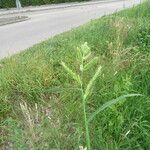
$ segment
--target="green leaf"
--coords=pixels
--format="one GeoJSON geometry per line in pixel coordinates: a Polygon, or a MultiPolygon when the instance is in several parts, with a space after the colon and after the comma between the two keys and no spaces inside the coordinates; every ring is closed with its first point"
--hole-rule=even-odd
{"type": "Polygon", "coordinates": [[[77,74],[75,73],[63,62],[61,62],[61,64],[66,71],[70,74],[70,76],[80,84],[81,82],[79,75],[75,75],[77,74]]]}
{"type": "Polygon", "coordinates": [[[139,96],[143,96],[140,94],[126,94],[128,95],[124,95],[117,98],[109,101],[104,104],[99,108],[89,117],[88,122],[91,122],[95,117],[95,116],[107,108],[115,104],[121,100],[124,100],[125,98],[139,96]]]}

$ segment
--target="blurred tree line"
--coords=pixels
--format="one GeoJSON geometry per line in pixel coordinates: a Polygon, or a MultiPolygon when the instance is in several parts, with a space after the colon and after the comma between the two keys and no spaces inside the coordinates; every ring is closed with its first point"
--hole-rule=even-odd
{"type": "MultiPolygon", "coordinates": [[[[86,1],[84,0],[20,0],[20,1],[22,5],[22,7],[27,6],[35,6],[48,4],[59,3],[69,2],[82,1],[86,1]]],[[[0,8],[7,8],[16,7],[16,0],[0,0],[0,8]]]]}

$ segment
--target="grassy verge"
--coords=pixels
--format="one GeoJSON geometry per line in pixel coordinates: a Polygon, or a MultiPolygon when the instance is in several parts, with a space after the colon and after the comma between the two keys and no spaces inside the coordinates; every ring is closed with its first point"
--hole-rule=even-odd
{"type": "MultiPolygon", "coordinates": [[[[138,149],[150,149],[150,117],[149,113],[150,103],[150,28],[150,4],[148,1],[131,9],[125,10],[110,16],[107,16],[89,23],[76,29],[54,37],[29,49],[24,52],[4,60],[0,61],[0,97],[1,141],[2,148],[25,149],[76,149],[83,149],[87,147],[84,123],[85,118],[83,116],[82,103],[78,85],[61,66],[61,61],[65,62],[74,72],[79,73],[83,66],[79,66],[79,62],[77,59],[77,48],[82,49],[81,45],[87,42],[91,52],[90,58],[97,57],[97,62],[93,64],[88,70],[85,70],[82,81],[86,86],[93,75],[98,65],[102,66],[101,74],[97,78],[92,89],[86,98],[86,116],[87,118],[96,110],[105,103],[122,95],[133,93],[143,94],[145,96],[139,97],[124,98],[124,100],[110,107],[101,113],[97,114],[88,127],[90,134],[91,149],[110,150],[127,149],[131,150],[138,149]]],[[[81,88],[86,91],[84,86],[81,88]]]]}

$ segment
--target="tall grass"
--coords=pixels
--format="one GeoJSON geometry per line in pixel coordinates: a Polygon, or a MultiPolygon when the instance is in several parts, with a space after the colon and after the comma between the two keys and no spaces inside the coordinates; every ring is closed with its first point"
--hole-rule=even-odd
{"type": "Polygon", "coordinates": [[[106,103],[97,110],[91,115],[89,119],[88,120],[87,114],[86,105],[88,98],[92,92],[92,88],[95,81],[101,72],[102,68],[103,67],[99,66],[92,78],[87,85],[88,86],[84,86],[84,82],[83,81],[85,70],[87,70],[92,67],[93,67],[93,63],[94,64],[97,62],[98,58],[99,57],[95,57],[90,60],[87,60],[92,56],[91,51],[87,44],[88,43],[83,43],[85,44],[80,47],[82,48],[77,48],[77,54],[79,65],[80,74],[78,75],[75,73],[68,67],[66,65],[64,62],[61,63],[64,68],[70,75],[74,80],[76,80],[79,85],[79,89],[81,93],[82,103],[83,116],[85,129],[86,135],[86,142],[88,150],[92,149],[91,148],[90,135],[89,126],[89,122],[93,120],[97,114],[98,114],[105,109],[118,102],[118,101],[127,97],[137,96],[141,96],[138,94],[130,94],[122,96],[116,99],[110,101],[106,103]]]}
{"type": "Polygon", "coordinates": [[[37,45],[19,54],[0,61],[0,99],[1,139],[0,137],[2,149],[33,149],[84,149],[88,148],[101,150],[110,149],[108,150],[127,149],[131,150],[138,149],[150,149],[150,117],[149,113],[150,97],[150,53],[149,55],[150,45],[150,23],[149,19],[150,9],[149,1],[138,6],[119,12],[110,16],[106,16],[73,30],[62,34],[37,45]],[[83,49],[90,54],[83,62],[83,49]],[[126,97],[129,93],[139,93],[145,96],[140,96],[130,95],[130,98],[126,97]],[[84,44],[87,40],[88,46],[84,44]],[[102,68],[98,68],[99,64],[102,68]]]}

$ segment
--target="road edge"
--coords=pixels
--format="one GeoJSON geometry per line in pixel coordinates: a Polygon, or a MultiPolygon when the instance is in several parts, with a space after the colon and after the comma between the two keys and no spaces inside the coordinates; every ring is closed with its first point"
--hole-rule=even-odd
{"type": "MultiPolygon", "coordinates": [[[[4,10],[0,11],[0,16],[8,15],[13,14],[17,14],[27,12],[31,12],[42,11],[46,10],[59,9],[71,7],[83,6],[88,5],[103,3],[116,2],[120,0],[107,0],[109,1],[103,0],[104,1],[100,0],[98,1],[94,1],[82,2],[70,3],[64,4],[66,3],[58,4],[54,4],[48,5],[38,6],[27,8],[23,8],[20,10],[15,10],[17,9],[11,10],[4,10]]],[[[121,0],[122,2],[124,1],[122,0],[121,0]]]]}

